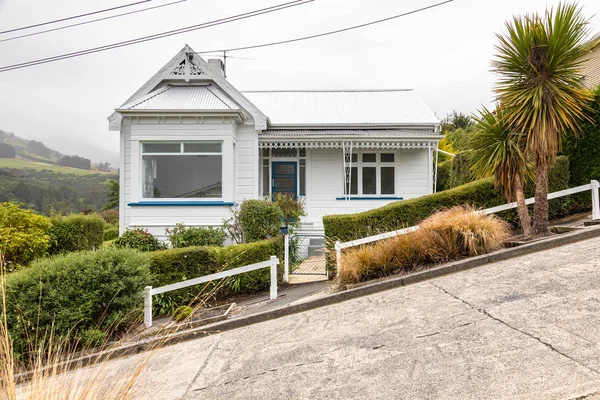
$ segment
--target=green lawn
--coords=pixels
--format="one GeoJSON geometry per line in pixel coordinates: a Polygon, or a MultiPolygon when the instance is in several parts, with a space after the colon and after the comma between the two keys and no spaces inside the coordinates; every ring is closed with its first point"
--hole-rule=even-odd
{"type": "Polygon", "coordinates": [[[104,174],[108,175],[109,173],[102,172],[95,170],[86,170],[63,166],[48,164],[29,160],[0,158],[0,168],[30,169],[41,171],[42,170],[49,170],[53,172],[78,175],[81,176],[95,174],[104,174]]]}

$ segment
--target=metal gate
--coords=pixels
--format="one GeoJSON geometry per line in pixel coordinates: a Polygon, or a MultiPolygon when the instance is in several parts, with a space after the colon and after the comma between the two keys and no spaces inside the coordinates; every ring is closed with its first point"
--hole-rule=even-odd
{"type": "Polygon", "coordinates": [[[326,255],[325,236],[314,234],[294,234],[290,236],[289,249],[289,256],[290,273],[297,275],[327,275],[326,260],[326,255]]]}

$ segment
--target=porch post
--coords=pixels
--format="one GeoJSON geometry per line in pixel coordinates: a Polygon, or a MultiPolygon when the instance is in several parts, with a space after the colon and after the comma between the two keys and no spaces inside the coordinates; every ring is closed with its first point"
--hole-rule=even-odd
{"type": "Polygon", "coordinates": [[[284,234],[284,273],[283,278],[284,282],[288,283],[289,281],[289,233],[284,234]]]}

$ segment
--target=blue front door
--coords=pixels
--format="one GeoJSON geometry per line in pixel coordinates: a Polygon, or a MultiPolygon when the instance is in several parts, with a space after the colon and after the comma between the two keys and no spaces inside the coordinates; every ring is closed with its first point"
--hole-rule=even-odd
{"type": "Polygon", "coordinates": [[[282,193],[291,194],[295,200],[297,196],[297,162],[272,162],[272,194],[274,198],[276,193],[282,193]]]}

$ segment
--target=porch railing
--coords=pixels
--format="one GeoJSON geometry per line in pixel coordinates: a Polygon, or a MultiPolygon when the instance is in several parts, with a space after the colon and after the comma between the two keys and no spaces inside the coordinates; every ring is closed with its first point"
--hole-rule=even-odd
{"type": "MultiPolygon", "coordinates": [[[[401,229],[346,242],[336,241],[335,245],[336,257],[336,264],[338,276],[340,276],[341,268],[341,258],[342,250],[345,249],[399,236],[417,230],[419,226],[413,226],[401,229]]],[[[600,197],[599,192],[600,184],[597,180],[593,180],[588,184],[548,194],[548,199],[553,199],[573,194],[587,191],[591,191],[592,201],[592,219],[596,220],[600,219],[600,197]]],[[[482,210],[478,212],[485,214],[490,214],[515,208],[517,207],[517,203],[514,202],[482,210]]],[[[536,200],[533,198],[527,198],[525,204],[533,204],[536,200]]]]}
{"type": "Polygon", "coordinates": [[[281,261],[275,256],[271,256],[269,260],[208,275],[171,284],[156,288],[147,285],[144,290],[144,321],[146,328],[152,327],[152,296],[163,293],[216,280],[269,267],[270,269],[270,299],[273,300],[277,298],[277,267],[281,261]]]}

